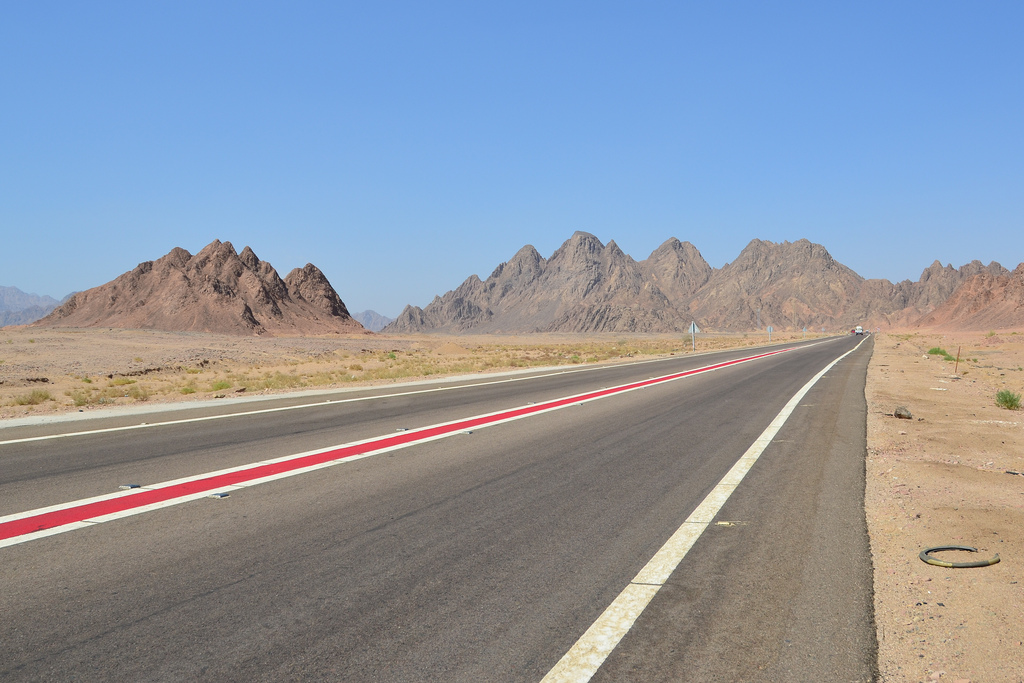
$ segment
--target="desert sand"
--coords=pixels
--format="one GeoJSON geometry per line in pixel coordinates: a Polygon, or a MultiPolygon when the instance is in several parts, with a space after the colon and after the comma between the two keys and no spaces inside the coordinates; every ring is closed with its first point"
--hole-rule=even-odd
{"type": "Polygon", "coordinates": [[[868,440],[866,508],[875,572],[875,601],[881,675],[884,681],[1023,681],[1024,673],[1024,475],[1024,412],[997,407],[995,394],[1002,389],[1024,394],[1024,334],[1011,333],[878,334],[867,378],[868,440]],[[955,569],[932,566],[918,559],[922,549],[948,544],[977,547],[978,553],[952,551],[935,555],[952,563],[1001,557],[1000,563],[981,568],[955,569]],[[912,419],[898,419],[892,415],[899,405],[910,409],[912,419]],[[960,351],[960,364],[928,351],[941,348],[955,358],[960,351]]]}

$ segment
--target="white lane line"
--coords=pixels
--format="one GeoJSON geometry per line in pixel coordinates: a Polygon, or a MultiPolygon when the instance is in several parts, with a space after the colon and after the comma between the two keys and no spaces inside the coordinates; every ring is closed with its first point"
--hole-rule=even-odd
{"type": "Polygon", "coordinates": [[[807,393],[821,377],[862,344],[863,339],[857,346],[835,359],[813,377],[797,392],[769,425],[662,547],[542,680],[541,683],[585,683],[589,681],[642,613],[722,507],[807,393]]]}
{"type": "MultiPolygon", "coordinates": [[[[123,426],[37,436],[0,441],[0,446],[15,444],[74,437],[201,422],[319,407],[338,404],[369,401],[486,386],[546,378],[564,374],[570,374],[676,360],[683,358],[693,358],[720,352],[715,351],[687,356],[662,358],[612,365],[603,365],[579,368],[566,368],[543,374],[466,384],[342,399],[319,401],[288,406],[172,420],[152,423],[141,423],[123,426]]],[[[835,339],[827,339],[798,348],[809,348],[835,339]]],[[[0,429],[7,428],[0,424],[0,429]]],[[[283,400],[288,395],[282,395],[283,400]]]]}

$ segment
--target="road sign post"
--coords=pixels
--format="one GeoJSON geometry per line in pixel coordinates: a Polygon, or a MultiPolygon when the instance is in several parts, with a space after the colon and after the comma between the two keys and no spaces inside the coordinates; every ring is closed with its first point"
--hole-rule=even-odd
{"type": "Polygon", "coordinates": [[[691,333],[691,339],[692,351],[696,352],[695,351],[695,334],[700,332],[699,328],[696,325],[694,321],[691,321],[691,324],[689,328],[689,332],[691,333]]]}
{"type": "Polygon", "coordinates": [[[768,340],[770,344],[771,342],[771,335],[773,331],[773,327],[769,325],[767,328],[768,336],[768,340]]]}

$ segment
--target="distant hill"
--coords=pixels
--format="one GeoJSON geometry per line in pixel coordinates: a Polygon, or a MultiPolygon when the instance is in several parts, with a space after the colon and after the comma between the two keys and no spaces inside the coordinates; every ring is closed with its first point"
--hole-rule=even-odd
{"type": "Polygon", "coordinates": [[[311,264],[293,270],[282,280],[270,263],[259,260],[248,246],[239,255],[230,243],[216,240],[194,255],[178,247],[156,261],[146,261],[107,284],[76,294],[34,325],[56,327],[106,327],[214,332],[230,334],[281,334],[312,335],[334,333],[363,333],[365,329],[350,316],[343,302],[320,270],[311,264]]]}
{"type": "Polygon", "coordinates": [[[393,319],[382,315],[372,310],[368,310],[352,314],[353,319],[359,322],[368,330],[374,332],[379,332],[390,323],[394,320],[393,319]]]}
{"type": "Polygon", "coordinates": [[[834,259],[824,247],[804,239],[780,244],[754,239],[734,261],[717,270],[708,265],[694,245],[671,238],[639,263],[621,251],[613,241],[604,246],[593,234],[577,232],[546,260],[529,244],[482,281],[474,275],[423,308],[408,306],[384,331],[388,333],[429,332],[463,333],[582,332],[682,332],[694,321],[707,331],[746,331],[771,325],[777,329],[847,329],[859,324],[871,327],[913,326],[949,299],[956,290],[975,278],[1001,278],[1010,273],[995,261],[986,267],[976,260],[958,269],[937,262],[925,270],[917,283],[906,280],[896,284],[883,279],[867,280],[834,259]]]}
{"type": "Polygon", "coordinates": [[[30,323],[45,316],[61,303],[52,297],[26,293],[15,287],[0,286],[0,327],[11,325],[21,325],[30,323]]]}

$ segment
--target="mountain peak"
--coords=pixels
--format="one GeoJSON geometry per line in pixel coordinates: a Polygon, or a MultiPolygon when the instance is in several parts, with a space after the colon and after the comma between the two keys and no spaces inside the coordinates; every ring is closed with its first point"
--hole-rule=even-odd
{"type": "Polygon", "coordinates": [[[177,247],[156,261],[147,261],[105,285],[76,294],[37,324],[42,326],[139,328],[175,331],[203,331],[233,334],[313,334],[362,332],[363,328],[350,317],[343,303],[320,270],[311,264],[291,272],[286,283],[268,262],[260,261],[248,246],[238,255],[230,242],[214,240],[194,256],[177,247]]]}
{"type": "Polygon", "coordinates": [[[249,246],[246,246],[239,255],[239,258],[246,266],[249,270],[256,271],[259,269],[260,261],[253,251],[249,246]]]}
{"type": "Polygon", "coordinates": [[[305,301],[328,316],[342,319],[351,317],[345,305],[320,269],[311,263],[307,263],[303,268],[293,269],[286,277],[284,281],[291,298],[305,301]]]}

